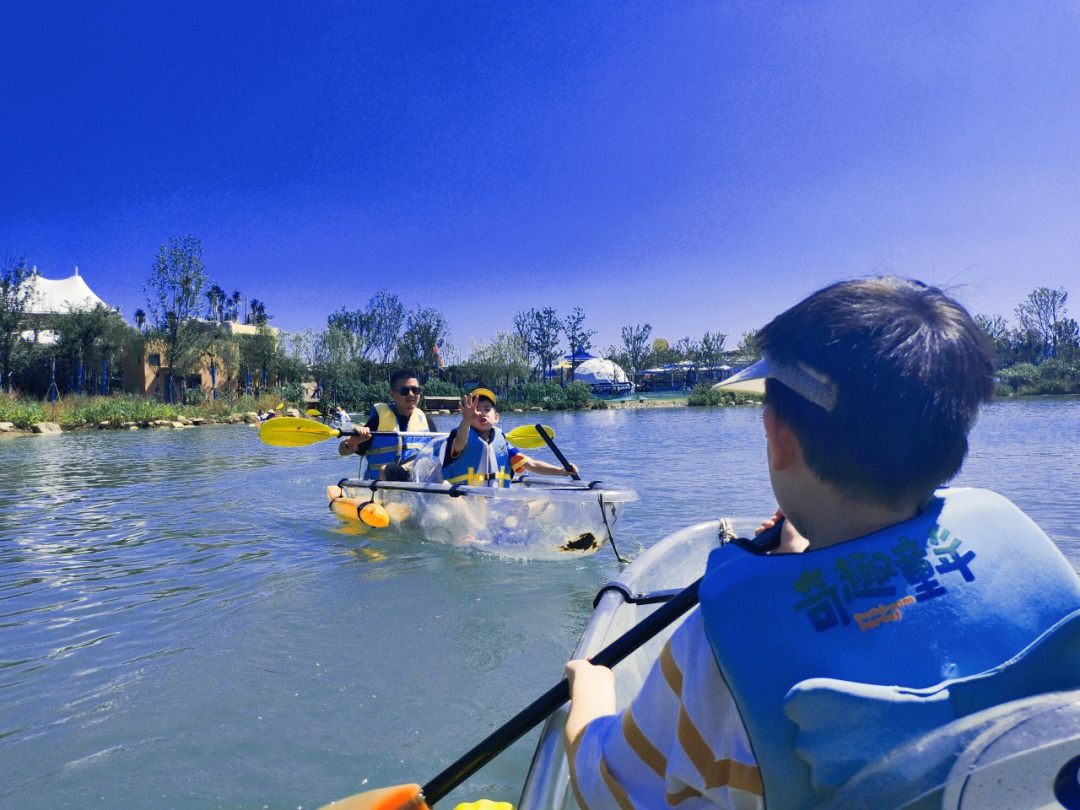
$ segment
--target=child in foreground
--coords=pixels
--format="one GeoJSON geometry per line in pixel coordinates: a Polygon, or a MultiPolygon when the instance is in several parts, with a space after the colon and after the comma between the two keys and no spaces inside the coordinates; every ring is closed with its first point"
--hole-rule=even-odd
{"type": "Polygon", "coordinates": [[[544,475],[568,476],[577,474],[577,466],[572,464],[566,469],[528,457],[507,440],[498,425],[499,415],[496,409],[496,395],[487,388],[478,388],[462,398],[460,423],[447,438],[442,457],[442,480],[450,484],[461,483],[505,487],[509,487],[513,475],[524,471],[544,475]]]}
{"type": "Polygon", "coordinates": [[[764,423],[772,488],[780,508],[759,540],[729,543],[712,552],[700,590],[700,604],[675,631],[631,704],[617,714],[612,671],[575,660],[567,665],[572,701],[565,732],[572,783],[582,808],[803,808],[821,800],[853,773],[883,734],[890,748],[926,731],[917,723],[942,707],[911,690],[960,681],[1008,662],[1066,616],[1080,610],[1080,580],[1052,542],[1007,499],[985,490],[937,489],[957,473],[968,449],[967,434],[993,389],[993,348],[965,310],[934,287],[895,278],[875,278],[831,284],[777,317],[758,333],[763,359],[728,382],[765,378],[764,423]],[[862,710],[897,709],[889,723],[843,722],[839,709],[870,694],[862,710]]]}

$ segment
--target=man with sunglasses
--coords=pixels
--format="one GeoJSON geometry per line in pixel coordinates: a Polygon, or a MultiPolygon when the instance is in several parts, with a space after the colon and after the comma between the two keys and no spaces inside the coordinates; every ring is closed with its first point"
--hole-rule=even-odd
{"type": "Polygon", "coordinates": [[[371,435],[373,431],[379,433],[411,433],[434,432],[436,428],[433,420],[418,407],[422,390],[416,372],[410,369],[397,369],[390,377],[390,404],[375,403],[365,424],[357,427],[355,435],[350,436],[339,444],[339,453],[344,456],[360,453],[367,459],[365,477],[370,480],[375,479],[409,481],[409,474],[403,465],[409,464],[415,456],[430,440],[422,436],[371,435]]]}

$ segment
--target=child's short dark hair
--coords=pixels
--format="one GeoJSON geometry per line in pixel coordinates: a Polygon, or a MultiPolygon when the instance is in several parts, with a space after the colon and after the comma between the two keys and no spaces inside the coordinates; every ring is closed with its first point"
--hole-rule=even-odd
{"type": "Polygon", "coordinates": [[[831,411],[814,405],[774,378],[766,380],[766,401],[799,438],[807,465],[817,476],[860,500],[892,505],[925,495],[958,473],[968,448],[967,435],[981,406],[993,394],[994,350],[983,330],[976,325],[966,310],[935,287],[894,277],[877,277],[837,283],[822,289],[775,318],[757,334],[760,348],[774,362],[805,365],[828,376],[836,387],[836,405],[831,411]]]}
{"type": "Polygon", "coordinates": [[[389,385],[391,389],[394,389],[398,382],[412,378],[419,379],[419,376],[415,370],[408,368],[396,368],[391,374],[389,381],[389,385]]]}

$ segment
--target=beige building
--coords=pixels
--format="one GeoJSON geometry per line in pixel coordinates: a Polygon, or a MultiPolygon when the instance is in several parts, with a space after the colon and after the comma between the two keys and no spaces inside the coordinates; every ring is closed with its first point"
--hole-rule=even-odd
{"type": "MultiPolygon", "coordinates": [[[[169,369],[165,359],[164,346],[160,341],[148,340],[144,345],[142,353],[131,352],[124,360],[124,387],[126,392],[151,397],[164,397],[166,393],[166,379],[169,369]]],[[[219,363],[208,357],[204,357],[198,373],[191,375],[184,381],[187,388],[201,387],[209,398],[214,398],[214,391],[219,396],[228,393],[243,394],[249,385],[242,371],[237,374],[226,374],[219,363]]],[[[233,335],[258,335],[258,326],[226,320],[225,324],[233,335]]],[[[249,384],[253,387],[261,387],[261,375],[257,380],[253,376],[249,384]]],[[[215,328],[218,324],[207,321],[206,328],[215,328]]],[[[276,336],[278,330],[273,327],[266,327],[276,336]]],[[[174,378],[174,386],[178,387],[181,381],[174,378]]]]}

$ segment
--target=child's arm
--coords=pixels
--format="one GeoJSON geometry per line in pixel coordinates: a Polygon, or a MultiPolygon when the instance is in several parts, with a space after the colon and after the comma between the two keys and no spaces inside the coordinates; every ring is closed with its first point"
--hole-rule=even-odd
{"type": "Polygon", "coordinates": [[[461,420],[455,434],[448,458],[453,459],[459,457],[464,450],[468,440],[472,420],[476,417],[479,397],[475,395],[466,395],[462,398],[461,411],[461,420]]]}
{"type": "Polygon", "coordinates": [[[568,476],[578,474],[578,470],[575,464],[570,464],[570,470],[541,461],[526,457],[526,459],[522,466],[523,469],[529,472],[544,475],[555,475],[568,476]]]}
{"type": "Polygon", "coordinates": [[[587,724],[598,717],[615,714],[616,710],[614,675],[610,669],[593,665],[585,660],[573,660],[566,665],[566,673],[570,683],[571,705],[564,731],[566,748],[569,753],[575,750],[577,741],[587,724]]]}

